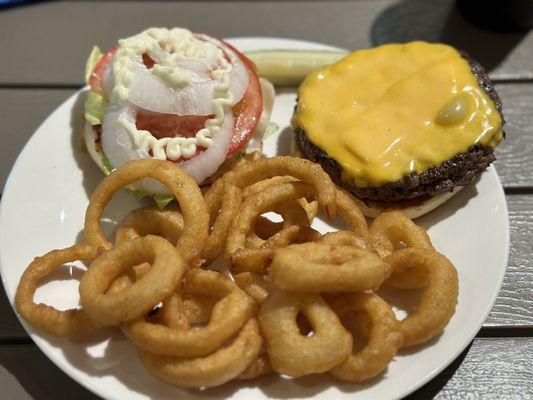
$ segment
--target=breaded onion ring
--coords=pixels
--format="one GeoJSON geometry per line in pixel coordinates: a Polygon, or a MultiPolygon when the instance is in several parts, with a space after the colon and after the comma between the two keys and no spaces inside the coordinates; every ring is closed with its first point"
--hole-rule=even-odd
{"type": "Polygon", "coordinates": [[[51,251],[40,257],[36,257],[26,269],[21,278],[16,292],[15,301],[17,310],[23,318],[33,326],[58,336],[71,336],[86,332],[98,325],[81,309],[74,309],[63,311],[58,310],[53,307],[41,303],[37,305],[33,300],[37,287],[38,282],[58,267],[66,263],[81,260],[91,261],[103,250],[88,244],[77,244],[64,249],[51,251]]]}
{"type": "Polygon", "coordinates": [[[92,319],[106,325],[115,325],[138,318],[148,312],[155,306],[173,293],[177,286],[185,269],[185,263],[175,247],[166,240],[158,236],[149,235],[125,242],[102,254],[93,261],[81,280],[79,289],[81,304],[92,319]],[[121,291],[112,293],[106,293],[113,281],[133,266],[138,265],[145,262],[151,263],[151,267],[138,281],[121,291]]]}
{"type": "Polygon", "coordinates": [[[259,377],[273,372],[270,362],[268,358],[267,354],[260,354],[252,363],[237,379],[241,380],[245,380],[254,379],[259,377]]]}
{"type": "Polygon", "coordinates": [[[259,315],[259,320],[264,337],[267,344],[267,353],[273,369],[277,372],[295,377],[315,373],[322,373],[341,363],[347,359],[352,349],[352,336],[342,325],[337,316],[320,296],[316,294],[310,294],[300,295],[274,290],[262,304],[259,315]],[[300,332],[297,322],[297,317],[300,312],[304,314],[311,323],[314,333],[310,336],[303,336],[300,332]]]}
{"type": "Polygon", "coordinates": [[[243,290],[253,299],[259,304],[263,303],[263,301],[267,298],[273,287],[271,283],[265,280],[263,276],[250,272],[245,272],[234,275],[235,283],[243,290]]]}
{"type": "Polygon", "coordinates": [[[385,259],[394,269],[399,271],[409,268],[419,268],[424,271],[428,279],[428,283],[414,312],[400,322],[399,329],[404,338],[403,346],[411,346],[426,342],[440,334],[454,314],[458,296],[458,283],[457,272],[454,266],[445,256],[431,249],[407,248],[396,251],[385,259]]]}
{"type": "Polygon", "coordinates": [[[247,248],[239,249],[229,257],[231,268],[233,273],[248,272],[265,272],[274,254],[274,248],[283,247],[293,243],[301,243],[314,240],[320,237],[319,232],[307,226],[292,225],[283,229],[276,233],[268,239],[264,241],[260,248],[247,248]]]}
{"type": "MultiPolygon", "coordinates": [[[[276,176],[271,178],[259,181],[251,185],[246,187],[243,191],[243,199],[247,199],[246,198],[261,191],[267,190],[271,187],[288,182],[298,181],[297,179],[291,176],[276,176]]],[[[309,221],[312,221],[317,214],[318,208],[318,203],[316,200],[309,202],[306,201],[306,199],[299,199],[295,201],[306,211],[309,221]]]]}
{"type": "MultiPolygon", "coordinates": [[[[426,231],[423,227],[417,225],[409,218],[399,211],[392,211],[381,214],[372,221],[369,230],[369,237],[371,242],[375,249],[382,258],[391,254],[395,249],[399,249],[402,244],[406,247],[435,249],[434,248],[426,231]]],[[[386,281],[386,285],[401,289],[416,289],[424,287],[427,282],[427,277],[422,269],[416,268],[410,268],[409,270],[399,271],[394,271],[390,278],[386,281]]]]}
{"type": "Polygon", "coordinates": [[[216,191],[210,189],[205,193],[204,197],[211,221],[212,227],[202,254],[202,259],[206,260],[208,263],[216,259],[223,249],[229,228],[238,211],[242,201],[240,189],[230,183],[226,183],[221,196],[217,196],[216,191]]]}
{"type": "Polygon", "coordinates": [[[115,245],[119,245],[125,241],[134,239],[140,236],[153,235],[157,235],[163,237],[175,245],[177,243],[183,229],[184,221],[181,213],[168,207],[162,210],[155,206],[146,206],[132,211],[126,215],[119,225],[115,239],[115,245]]]}
{"type": "Polygon", "coordinates": [[[221,179],[213,184],[214,190],[222,191],[223,183],[218,181],[224,180],[232,183],[243,189],[257,182],[277,176],[291,176],[312,185],[318,194],[319,204],[323,209],[326,216],[330,219],[334,218],[336,211],[336,206],[335,202],[337,189],[328,174],[324,172],[320,165],[300,158],[285,156],[279,156],[270,158],[260,159],[244,163],[238,166],[224,175],[221,179]]]}
{"type": "MultiPolygon", "coordinates": [[[[350,355],[346,361],[332,368],[329,372],[334,377],[348,382],[359,383],[374,377],[384,370],[396,354],[402,343],[402,335],[398,329],[398,322],[390,305],[385,301],[375,294],[363,293],[353,293],[337,299],[331,303],[332,309],[340,316],[350,312],[363,312],[369,317],[370,327],[367,344],[355,354],[350,355]]],[[[355,343],[358,338],[354,338],[355,343]]]]}
{"type": "Polygon", "coordinates": [[[144,350],[138,349],[139,358],[148,371],[157,378],[171,385],[194,388],[218,386],[238,377],[252,364],[259,354],[263,342],[256,319],[250,319],[239,332],[235,340],[228,347],[222,347],[210,355],[200,358],[179,358],[154,354],[144,350]]]}
{"type": "MultiPolygon", "coordinates": [[[[180,293],[212,296],[220,299],[213,307],[210,318],[205,326],[186,329],[177,329],[173,327],[150,322],[143,317],[122,325],[123,332],[136,346],[152,353],[177,357],[193,357],[204,356],[214,351],[239,331],[252,315],[254,309],[252,299],[235,284],[218,272],[199,269],[192,269],[187,272],[180,293]]],[[[185,313],[178,303],[175,311],[177,315],[185,313]]],[[[179,297],[179,292],[174,295],[179,297]]]]}
{"type": "Polygon", "coordinates": [[[295,244],[283,248],[275,249],[269,273],[273,283],[277,288],[290,291],[314,293],[325,292],[350,292],[368,290],[377,290],[385,279],[390,275],[390,267],[377,254],[350,246],[329,245],[318,242],[311,243],[295,244]]]}
{"type": "Polygon", "coordinates": [[[183,258],[188,262],[194,262],[199,258],[208,236],[209,216],[205,203],[200,190],[194,179],[171,162],[149,158],[145,159],[130,161],[115,170],[100,183],[93,193],[86,211],[84,233],[88,242],[96,246],[101,246],[107,249],[111,248],[111,244],[105,239],[99,224],[104,209],[115,193],[123,187],[143,178],[152,178],[158,180],[168,188],[178,201],[184,220],[183,232],[178,241],[177,246],[183,258]]]}
{"type": "Polygon", "coordinates": [[[315,242],[319,243],[335,245],[340,245],[351,246],[361,250],[370,251],[374,251],[372,246],[367,239],[361,236],[354,232],[348,231],[335,231],[333,232],[329,232],[325,234],[314,240],[315,242]]]}

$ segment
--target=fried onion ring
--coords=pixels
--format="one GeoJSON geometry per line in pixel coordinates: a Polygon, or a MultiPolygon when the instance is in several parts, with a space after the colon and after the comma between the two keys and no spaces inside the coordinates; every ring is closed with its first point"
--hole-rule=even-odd
{"type": "Polygon", "coordinates": [[[162,210],[155,206],[145,206],[130,212],[121,222],[117,230],[115,241],[115,245],[119,245],[125,241],[134,239],[140,236],[145,236],[149,234],[154,235],[158,235],[163,237],[175,245],[177,243],[183,229],[183,217],[181,213],[168,207],[162,210]]]}
{"type": "MultiPolygon", "coordinates": [[[[332,368],[329,372],[334,377],[348,382],[359,383],[374,377],[384,370],[396,354],[402,343],[403,336],[398,329],[398,322],[390,305],[376,294],[362,293],[353,293],[337,299],[331,304],[332,309],[340,316],[352,312],[364,312],[370,319],[370,330],[367,337],[368,341],[366,345],[354,354],[350,355],[346,361],[332,368]]],[[[358,338],[354,338],[355,343],[358,338]]]]}
{"type": "Polygon", "coordinates": [[[158,180],[168,188],[175,197],[180,205],[184,221],[183,231],[178,241],[177,247],[186,262],[195,261],[199,258],[208,236],[209,214],[200,190],[194,179],[171,162],[149,158],[145,159],[130,161],[115,170],[100,183],[93,193],[86,211],[84,233],[87,240],[90,244],[110,249],[111,245],[105,238],[100,227],[100,221],[104,208],[119,189],[140,179],[149,177],[158,180]]]}
{"type": "Polygon", "coordinates": [[[252,363],[238,378],[240,380],[247,380],[254,379],[259,377],[273,372],[270,362],[268,358],[267,354],[260,354],[252,363]]]}
{"type": "Polygon", "coordinates": [[[185,269],[185,262],[174,246],[166,240],[158,236],[149,235],[125,242],[100,255],[93,261],[81,280],[79,288],[81,304],[92,319],[106,325],[115,325],[138,318],[148,312],[156,305],[172,294],[177,286],[185,269]],[[113,281],[130,268],[148,261],[152,265],[147,272],[135,283],[121,291],[112,293],[106,293],[113,281]]]}
{"type": "MultiPolygon", "coordinates": [[[[192,269],[187,272],[180,293],[213,296],[220,299],[213,307],[208,323],[204,326],[187,329],[180,329],[150,322],[144,317],[122,325],[123,332],[136,346],[152,353],[177,357],[193,357],[204,356],[214,351],[239,331],[252,315],[253,311],[253,302],[238,286],[218,272],[199,269],[192,269]]],[[[179,299],[176,303],[175,315],[184,315],[179,299]]],[[[183,322],[175,325],[183,326],[183,322]]],[[[179,292],[174,295],[179,297],[179,292]]]]}
{"type": "Polygon", "coordinates": [[[399,329],[404,338],[403,346],[411,346],[426,342],[440,334],[455,312],[458,296],[458,283],[457,272],[454,266],[445,256],[431,249],[407,248],[398,250],[384,259],[396,270],[400,271],[409,268],[419,268],[425,271],[428,283],[414,312],[400,322],[399,329]]]}
{"type": "Polygon", "coordinates": [[[269,273],[273,283],[277,288],[290,291],[315,293],[324,292],[350,292],[368,290],[366,289],[377,290],[385,279],[390,275],[390,267],[377,254],[350,246],[329,245],[317,242],[311,243],[295,244],[275,250],[269,273]]]}
{"type": "MultiPolygon", "coordinates": [[[[378,215],[371,224],[369,230],[369,237],[372,244],[379,255],[383,258],[391,254],[395,250],[401,248],[402,243],[406,247],[434,249],[434,248],[425,229],[417,225],[410,219],[402,213],[398,211],[392,211],[378,215]]],[[[399,289],[416,289],[424,287],[427,283],[427,277],[423,270],[419,268],[410,268],[412,269],[401,271],[394,271],[390,278],[387,280],[386,284],[399,289]]]]}
{"type": "Polygon", "coordinates": [[[215,191],[210,189],[206,192],[204,197],[212,224],[212,228],[203,251],[202,258],[208,262],[210,262],[217,258],[220,253],[223,249],[230,225],[238,211],[241,204],[241,190],[232,184],[226,183],[222,194],[220,198],[215,191]]]}
{"type": "Polygon", "coordinates": [[[324,172],[320,165],[313,163],[308,160],[286,156],[276,157],[261,159],[244,163],[225,174],[222,178],[213,184],[217,191],[222,192],[223,184],[222,180],[230,182],[243,189],[257,182],[277,176],[291,176],[312,185],[318,194],[319,204],[323,209],[326,216],[330,219],[334,218],[336,211],[336,204],[335,202],[337,189],[328,174],[324,172]]]}
{"type": "Polygon", "coordinates": [[[296,377],[308,374],[325,372],[347,359],[352,350],[352,336],[343,326],[336,315],[322,297],[316,294],[297,295],[275,290],[268,297],[262,304],[259,315],[259,320],[267,345],[267,353],[273,369],[280,373],[296,377]],[[300,332],[297,322],[297,315],[301,312],[308,318],[312,326],[314,333],[310,336],[303,336],[300,332]]]}
{"type": "Polygon", "coordinates": [[[360,236],[354,232],[348,231],[337,231],[333,232],[329,232],[313,240],[318,243],[336,245],[340,245],[351,246],[361,250],[369,251],[373,251],[373,247],[366,238],[360,236]]]}
{"type": "Polygon", "coordinates": [[[302,243],[316,239],[321,236],[318,231],[306,226],[293,225],[283,229],[264,241],[260,248],[247,248],[239,249],[229,257],[231,268],[233,273],[248,272],[265,272],[274,254],[274,248],[283,247],[293,243],[302,243]]]}
{"type": "Polygon", "coordinates": [[[23,318],[33,326],[58,336],[71,336],[87,332],[97,325],[86,313],[83,309],[74,309],[63,311],[58,310],[53,307],[41,303],[37,305],[33,300],[37,287],[38,282],[58,267],[66,263],[81,260],[91,261],[103,250],[88,244],[77,244],[64,249],[51,251],[40,257],[36,257],[26,269],[21,278],[16,292],[15,301],[17,310],[23,318]]]}
{"type": "Polygon", "coordinates": [[[259,354],[263,342],[256,319],[250,319],[239,332],[235,340],[228,347],[222,347],[215,352],[202,358],[178,358],[165,355],[157,355],[141,349],[137,349],[140,360],[150,373],[161,380],[171,385],[194,388],[218,386],[240,376],[252,364],[259,354]]]}
{"type": "Polygon", "coordinates": [[[263,276],[250,272],[245,272],[234,275],[235,283],[243,290],[253,299],[259,304],[263,303],[263,301],[267,298],[273,287],[271,283],[265,280],[263,276]]]}

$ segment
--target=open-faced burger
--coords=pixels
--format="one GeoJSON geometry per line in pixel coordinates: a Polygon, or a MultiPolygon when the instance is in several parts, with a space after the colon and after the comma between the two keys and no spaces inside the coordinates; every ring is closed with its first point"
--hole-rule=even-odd
{"type": "MultiPolygon", "coordinates": [[[[86,77],[90,88],[85,107],[86,126],[85,141],[90,154],[99,167],[106,173],[130,160],[152,157],[174,162],[202,184],[228,162],[247,152],[260,150],[262,136],[268,126],[274,95],[274,88],[267,80],[259,79],[252,62],[228,43],[202,34],[197,34],[181,28],[152,28],[132,37],[119,40],[118,44],[102,54],[96,47],[88,60],[86,77]]],[[[159,199],[166,199],[169,193],[164,186],[152,180],[143,180],[135,188],[139,193],[152,195],[159,199]]]]}
{"type": "Polygon", "coordinates": [[[502,128],[504,122],[501,112],[501,102],[484,69],[464,53],[446,45],[414,42],[406,44],[393,44],[355,52],[333,65],[317,71],[308,76],[299,88],[297,104],[292,122],[295,133],[293,146],[295,152],[320,164],[336,183],[360,199],[365,215],[373,217],[385,210],[400,209],[412,218],[425,214],[447,200],[461,188],[474,180],[495,160],[494,149],[504,136],[502,128]]]}

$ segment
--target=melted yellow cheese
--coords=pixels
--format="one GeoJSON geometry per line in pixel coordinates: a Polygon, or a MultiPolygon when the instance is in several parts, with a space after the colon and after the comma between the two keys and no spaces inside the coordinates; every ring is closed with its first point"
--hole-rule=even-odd
{"type": "Polygon", "coordinates": [[[445,161],[477,144],[494,147],[502,140],[502,119],[494,104],[478,83],[467,61],[453,48],[447,45],[414,42],[404,45],[394,44],[354,52],[336,64],[314,72],[305,79],[298,92],[298,104],[293,123],[305,130],[310,141],[322,149],[343,167],[343,179],[354,181],[357,186],[380,185],[395,181],[413,172],[420,173],[445,161]]]}

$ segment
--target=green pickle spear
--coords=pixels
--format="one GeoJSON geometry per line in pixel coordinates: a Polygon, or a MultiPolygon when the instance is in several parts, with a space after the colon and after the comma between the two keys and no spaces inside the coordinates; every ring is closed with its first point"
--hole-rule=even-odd
{"type": "Polygon", "coordinates": [[[254,62],[258,69],[259,75],[267,79],[277,86],[296,86],[300,84],[307,75],[313,71],[330,65],[340,60],[349,54],[345,51],[323,51],[301,50],[263,50],[245,52],[244,54],[254,62]]]}

